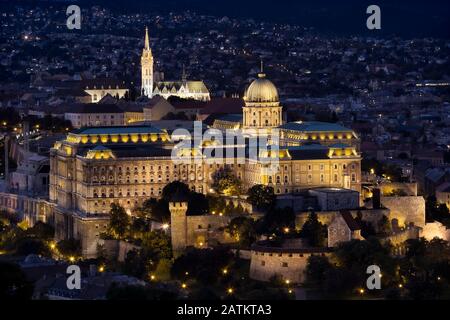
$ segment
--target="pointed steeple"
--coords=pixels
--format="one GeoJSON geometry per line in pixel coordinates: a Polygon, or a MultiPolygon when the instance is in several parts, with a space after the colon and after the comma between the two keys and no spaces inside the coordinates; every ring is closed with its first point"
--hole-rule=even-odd
{"type": "Polygon", "coordinates": [[[144,49],[146,50],[150,50],[149,39],[148,32],[148,28],[146,25],[145,32],[145,42],[144,49]]]}
{"type": "Polygon", "coordinates": [[[187,77],[184,63],[183,65],[182,72],[182,82],[185,83],[187,82],[187,77]]]}
{"type": "Polygon", "coordinates": [[[260,73],[258,73],[258,77],[260,78],[264,78],[265,77],[264,70],[263,60],[261,58],[260,63],[260,73]]]}

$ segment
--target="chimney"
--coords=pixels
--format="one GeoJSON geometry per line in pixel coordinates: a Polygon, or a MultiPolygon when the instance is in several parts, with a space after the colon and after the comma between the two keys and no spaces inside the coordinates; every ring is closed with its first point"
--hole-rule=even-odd
{"type": "Polygon", "coordinates": [[[379,188],[374,188],[372,191],[373,197],[372,195],[372,200],[373,208],[376,209],[380,209],[381,207],[381,193],[379,188]]]}

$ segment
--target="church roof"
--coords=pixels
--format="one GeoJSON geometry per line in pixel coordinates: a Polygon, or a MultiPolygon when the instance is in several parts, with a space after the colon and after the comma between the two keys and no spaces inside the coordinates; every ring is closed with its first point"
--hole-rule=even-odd
{"type": "Polygon", "coordinates": [[[154,94],[161,93],[176,93],[184,86],[191,93],[200,93],[209,94],[209,91],[203,81],[194,81],[191,80],[187,81],[165,81],[155,82],[154,94]]]}

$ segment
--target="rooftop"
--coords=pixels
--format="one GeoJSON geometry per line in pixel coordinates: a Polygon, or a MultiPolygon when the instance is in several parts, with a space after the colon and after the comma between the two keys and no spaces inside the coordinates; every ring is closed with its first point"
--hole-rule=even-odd
{"type": "Polygon", "coordinates": [[[295,131],[310,132],[346,132],[353,131],[350,129],[335,123],[321,122],[317,121],[313,121],[305,122],[300,121],[298,122],[290,122],[282,125],[278,128],[295,131]]]}
{"type": "Polygon", "coordinates": [[[86,127],[75,130],[70,133],[78,135],[84,135],[107,134],[141,134],[158,133],[162,133],[163,131],[153,126],[148,125],[144,126],[116,126],[94,127],[86,127]]]}

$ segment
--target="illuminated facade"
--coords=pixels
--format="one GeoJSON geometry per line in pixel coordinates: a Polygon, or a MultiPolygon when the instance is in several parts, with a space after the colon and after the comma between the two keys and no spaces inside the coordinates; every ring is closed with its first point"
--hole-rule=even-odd
{"type": "Polygon", "coordinates": [[[148,29],[146,28],[145,34],[145,38],[143,51],[141,57],[141,93],[146,96],[150,97],[152,96],[154,79],[153,78],[153,57],[149,42],[148,29]]]}
{"type": "Polygon", "coordinates": [[[243,129],[266,129],[275,128],[282,125],[282,108],[279,101],[277,89],[271,81],[267,79],[262,69],[258,75],[258,79],[252,82],[247,89],[244,97],[245,105],[243,108],[243,121],[242,125],[243,129]]]}
{"type": "Polygon", "coordinates": [[[151,98],[152,97],[158,95],[163,97],[166,99],[173,95],[185,99],[192,99],[204,101],[210,101],[210,93],[203,81],[197,81],[187,80],[183,69],[183,75],[181,81],[161,81],[155,82],[153,75],[153,57],[149,42],[148,29],[146,28],[144,48],[141,57],[141,88],[142,94],[151,98]]]}

